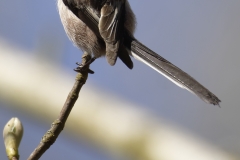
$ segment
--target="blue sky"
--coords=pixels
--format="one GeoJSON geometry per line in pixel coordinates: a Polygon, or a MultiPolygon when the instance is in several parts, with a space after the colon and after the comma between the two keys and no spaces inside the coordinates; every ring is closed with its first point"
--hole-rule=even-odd
{"type": "MultiPolygon", "coordinates": [[[[138,0],[129,2],[136,15],[138,24],[135,36],[147,46],[191,75],[217,95],[222,100],[221,109],[204,103],[196,97],[186,91],[179,88],[162,76],[150,68],[139,62],[134,59],[134,67],[131,71],[120,61],[113,67],[109,66],[104,58],[97,60],[91,67],[96,73],[90,76],[89,83],[93,83],[103,88],[129,100],[147,107],[150,112],[157,117],[161,117],[175,124],[180,126],[228,151],[236,152],[240,152],[240,143],[239,139],[240,131],[238,123],[240,120],[238,113],[240,112],[239,103],[240,88],[238,83],[240,79],[239,75],[240,27],[240,1],[230,0],[180,0],[152,0],[150,1],[138,0]]],[[[12,45],[31,51],[37,58],[41,58],[51,62],[66,70],[73,75],[75,75],[72,69],[75,67],[75,62],[81,58],[82,52],[72,45],[65,34],[59,18],[55,0],[30,1],[32,0],[14,1],[1,0],[0,3],[0,38],[12,43],[12,45]]],[[[1,116],[10,114],[13,112],[6,107],[1,107],[6,104],[0,103],[1,109],[1,116]]],[[[48,125],[35,121],[44,129],[40,129],[43,133],[48,127],[48,125]]],[[[22,114],[18,115],[26,122],[32,118],[22,114]]],[[[93,160],[99,158],[99,156],[93,157],[89,153],[89,160],[93,160]]],[[[7,118],[1,118],[1,123],[8,120],[8,116],[4,116],[7,118]]],[[[102,153],[96,151],[97,156],[99,154],[107,159],[102,153]]],[[[64,140],[58,143],[67,143],[64,140]]],[[[67,139],[70,136],[64,135],[67,139]]],[[[79,143],[74,144],[79,147],[79,143]]],[[[92,150],[90,146],[87,150],[92,150]]]]}

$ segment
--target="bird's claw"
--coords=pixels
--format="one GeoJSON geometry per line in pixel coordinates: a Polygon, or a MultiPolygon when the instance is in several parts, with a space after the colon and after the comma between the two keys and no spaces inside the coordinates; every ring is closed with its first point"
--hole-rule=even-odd
{"type": "Polygon", "coordinates": [[[80,73],[84,72],[88,72],[90,74],[94,74],[94,70],[93,72],[92,70],[88,68],[88,65],[84,65],[78,62],[75,63],[79,66],[73,70],[80,73]]]}

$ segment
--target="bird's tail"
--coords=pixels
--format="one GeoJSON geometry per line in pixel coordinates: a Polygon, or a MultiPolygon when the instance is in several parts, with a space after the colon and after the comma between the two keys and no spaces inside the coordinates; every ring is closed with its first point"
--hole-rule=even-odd
{"type": "Polygon", "coordinates": [[[212,93],[206,88],[189,75],[174,65],[145,46],[133,37],[129,36],[127,41],[125,41],[126,46],[130,49],[133,57],[141,61],[149,66],[166,77],[167,78],[180,87],[186,89],[200,98],[207,103],[215,105],[219,105],[220,100],[212,93]]]}

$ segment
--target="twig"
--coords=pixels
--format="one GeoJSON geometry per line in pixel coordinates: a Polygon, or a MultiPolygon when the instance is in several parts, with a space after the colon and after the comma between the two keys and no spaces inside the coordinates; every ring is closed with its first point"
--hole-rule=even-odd
{"type": "MultiPolygon", "coordinates": [[[[45,134],[42,138],[41,142],[40,143],[37,147],[31,154],[28,159],[29,160],[38,160],[43,154],[55,141],[64,127],[66,121],[75,103],[78,98],[79,93],[81,88],[85,83],[87,79],[88,75],[88,72],[86,71],[81,71],[83,72],[77,74],[75,83],[67,98],[58,118],[53,122],[51,127],[45,134]]],[[[85,64],[91,57],[85,53],[82,58],[82,64],[85,64]]],[[[88,65],[87,68],[89,67],[88,65]]]]}

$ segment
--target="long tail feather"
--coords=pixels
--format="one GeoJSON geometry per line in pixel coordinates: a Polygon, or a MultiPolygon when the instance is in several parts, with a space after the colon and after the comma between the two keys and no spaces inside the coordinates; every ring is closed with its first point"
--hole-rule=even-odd
{"type": "Polygon", "coordinates": [[[145,46],[134,38],[133,38],[129,36],[128,38],[129,38],[127,42],[127,46],[130,47],[132,54],[133,57],[141,61],[160,73],[177,85],[182,88],[186,89],[192,93],[196,95],[204,101],[210,104],[217,105],[221,102],[217,97],[206,88],[189,75],[174,65],[145,46]]]}

